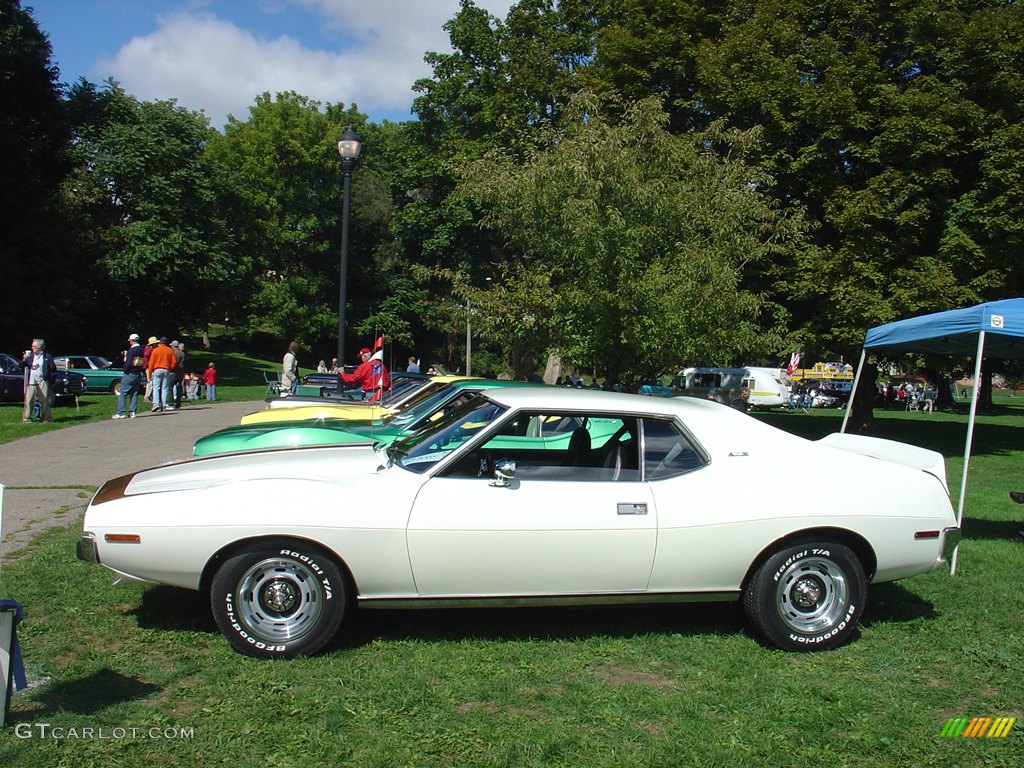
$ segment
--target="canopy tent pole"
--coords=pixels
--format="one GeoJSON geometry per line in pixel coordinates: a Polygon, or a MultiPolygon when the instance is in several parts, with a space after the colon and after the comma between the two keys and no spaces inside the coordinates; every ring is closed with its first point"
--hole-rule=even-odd
{"type": "Polygon", "coordinates": [[[850,394],[848,400],[840,432],[845,433],[846,428],[854,398],[856,394],[862,370],[866,357],[866,347],[862,347],[862,352],[858,366],[855,375],[850,394]]]}
{"type": "MultiPolygon", "coordinates": [[[[975,422],[980,384],[981,367],[986,334],[983,329],[979,334],[973,384],[965,449],[959,501],[956,518],[957,526],[962,528],[962,523],[968,475],[969,463],[973,439],[973,430],[975,422]]],[[[950,563],[950,574],[955,576],[958,554],[958,545],[953,552],[950,563]]]]}

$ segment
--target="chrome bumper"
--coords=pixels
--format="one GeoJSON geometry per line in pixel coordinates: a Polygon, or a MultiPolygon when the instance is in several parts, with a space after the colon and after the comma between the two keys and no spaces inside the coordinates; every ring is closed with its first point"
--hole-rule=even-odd
{"type": "Polygon", "coordinates": [[[960,527],[950,527],[944,529],[942,533],[942,560],[948,562],[951,560],[953,553],[960,541],[962,534],[960,527]]]}

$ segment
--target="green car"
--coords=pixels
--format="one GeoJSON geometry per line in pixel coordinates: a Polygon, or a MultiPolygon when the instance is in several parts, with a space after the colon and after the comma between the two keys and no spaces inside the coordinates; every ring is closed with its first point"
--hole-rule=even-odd
{"type": "Polygon", "coordinates": [[[259,423],[229,427],[201,438],[194,445],[193,456],[261,449],[351,443],[373,444],[379,442],[389,444],[399,437],[417,430],[483,390],[499,387],[543,386],[538,384],[487,379],[454,381],[439,389],[430,387],[409,401],[400,412],[374,420],[326,419],[259,423]]]}
{"type": "Polygon", "coordinates": [[[101,356],[91,355],[72,355],[53,358],[55,365],[59,370],[70,370],[85,376],[87,392],[103,392],[118,394],[120,387],[123,370],[101,356]]]}
{"type": "MultiPolygon", "coordinates": [[[[333,420],[329,419],[263,423],[230,427],[200,438],[194,445],[193,456],[199,457],[214,454],[262,449],[350,443],[379,444],[388,445],[397,439],[418,430],[483,391],[494,388],[544,386],[533,383],[481,379],[452,382],[442,389],[429,392],[418,402],[411,402],[402,412],[374,421],[333,420]]],[[[537,425],[530,437],[543,439],[549,445],[563,441],[568,445],[572,432],[579,424],[551,424],[537,425]]],[[[615,431],[616,424],[600,425],[596,419],[587,427],[598,446],[615,431]]]]}

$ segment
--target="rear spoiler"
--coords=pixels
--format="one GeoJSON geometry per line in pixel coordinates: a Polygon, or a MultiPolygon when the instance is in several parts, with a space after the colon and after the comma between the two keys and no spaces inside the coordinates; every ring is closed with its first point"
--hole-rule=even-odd
{"type": "Polygon", "coordinates": [[[899,464],[928,473],[939,479],[948,494],[948,487],[945,471],[944,457],[937,452],[896,441],[846,433],[832,433],[820,439],[818,443],[834,448],[899,464]]]}

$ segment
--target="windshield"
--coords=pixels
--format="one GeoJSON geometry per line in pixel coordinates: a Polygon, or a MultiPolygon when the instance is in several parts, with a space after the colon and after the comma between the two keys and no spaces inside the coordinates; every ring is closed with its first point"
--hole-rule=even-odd
{"type": "Polygon", "coordinates": [[[415,390],[436,385],[436,382],[428,382],[418,379],[405,379],[403,378],[393,383],[391,391],[385,395],[381,402],[384,405],[388,405],[397,401],[402,400],[415,390]]]}
{"type": "Polygon", "coordinates": [[[390,459],[399,466],[417,473],[425,472],[475,436],[505,413],[506,408],[490,401],[479,395],[434,422],[394,443],[388,451],[390,459]]]}
{"type": "Polygon", "coordinates": [[[400,411],[384,417],[385,422],[391,423],[396,426],[406,427],[420,417],[428,414],[437,408],[439,404],[449,397],[453,389],[452,385],[444,385],[439,389],[429,386],[425,387],[420,391],[413,394],[403,405],[400,411]]]}

